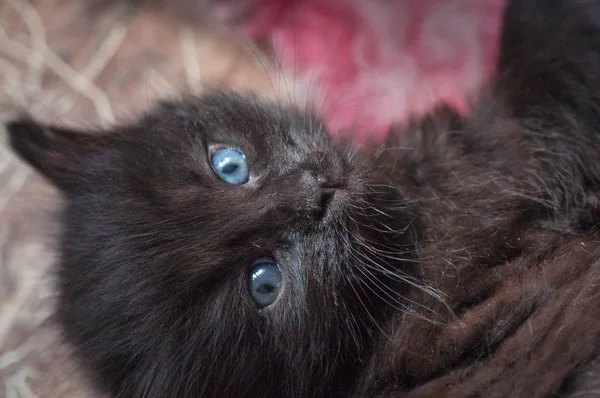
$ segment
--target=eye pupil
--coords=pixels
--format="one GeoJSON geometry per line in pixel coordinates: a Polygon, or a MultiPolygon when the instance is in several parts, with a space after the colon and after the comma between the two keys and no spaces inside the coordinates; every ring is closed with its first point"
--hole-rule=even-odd
{"type": "Polygon", "coordinates": [[[252,297],[258,308],[263,308],[275,302],[281,290],[282,284],[282,277],[279,267],[275,261],[270,259],[260,259],[254,263],[250,272],[249,285],[249,289],[252,297]]]}
{"type": "Polygon", "coordinates": [[[215,173],[220,179],[229,184],[236,185],[240,185],[246,183],[249,178],[249,171],[245,156],[241,151],[231,148],[220,148],[213,151],[211,155],[211,165],[215,173]]]}
{"type": "Polygon", "coordinates": [[[272,293],[275,289],[276,288],[272,285],[268,284],[262,284],[256,291],[262,294],[267,294],[272,293]]]}
{"type": "Polygon", "coordinates": [[[233,174],[237,170],[239,166],[235,164],[230,164],[223,167],[222,172],[222,173],[227,174],[233,174]]]}

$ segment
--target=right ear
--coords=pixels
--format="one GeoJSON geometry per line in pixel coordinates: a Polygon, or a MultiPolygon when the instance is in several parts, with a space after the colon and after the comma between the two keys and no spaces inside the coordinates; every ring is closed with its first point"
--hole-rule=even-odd
{"type": "Polygon", "coordinates": [[[97,138],[85,133],[67,129],[40,124],[31,119],[24,118],[10,122],[5,126],[8,132],[10,145],[19,156],[53,183],[59,187],[64,185],[68,170],[73,168],[78,162],[77,160],[89,154],[94,142],[97,138]]]}

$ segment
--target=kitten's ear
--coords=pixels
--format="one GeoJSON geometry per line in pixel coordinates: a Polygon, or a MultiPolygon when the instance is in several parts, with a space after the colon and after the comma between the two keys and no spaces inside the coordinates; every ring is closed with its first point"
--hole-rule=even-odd
{"type": "Polygon", "coordinates": [[[61,182],[68,170],[74,168],[77,161],[88,154],[94,145],[96,138],[87,134],[73,130],[40,124],[30,119],[24,118],[10,122],[6,126],[10,144],[16,153],[24,160],[41,173],[57,186],[62,186],[61,182]]]}

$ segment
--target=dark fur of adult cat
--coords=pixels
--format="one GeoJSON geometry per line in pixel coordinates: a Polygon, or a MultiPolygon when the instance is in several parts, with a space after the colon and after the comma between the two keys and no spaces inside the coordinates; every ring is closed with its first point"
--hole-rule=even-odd
{"type": "Polygon", "coordinates": [[[135,123],[107,132],[84,134],[22,120],[7,125],[15,150],[63,191],[66,203],[59,269],[61,295],[58,312],[64,331],[98,388],[118,397],[251,396],[354,396],[358,397],[483,396],[527,397],[592,395],[600,393],[600,242],[598,205],[600,172],[600,2],[587,0],[512,0],[506,11],[498,82],[478,103],[470,121],[436,117],[416,125],[381,148],[356,151],[332,142],[313,118],[234,94],[214,93],[180,103],[160,105],[135,123]],[[283,273],[283,289],[274,304],[258,310],[247,289],[251,261],[264,256],[276,258],[283,273]],[[214,144],[243,149],[251,169],[251,180],[243,185],[228,185],[216,178],[207,155],[214,144]]]}

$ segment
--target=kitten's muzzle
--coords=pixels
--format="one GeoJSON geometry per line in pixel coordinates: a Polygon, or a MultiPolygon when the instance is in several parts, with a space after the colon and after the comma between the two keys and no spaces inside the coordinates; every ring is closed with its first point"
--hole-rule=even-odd
{"type": "Polygon", "coordinates": [[[261,192],[261,197],[269,199],[264,202],[267,206],[263,208],[265,212],[279,221],[282,222],[290,217],[294,218],[298,217],[307,218],[321,219],[336,201],[335,199],[342,185],[318,174],[313,171],[304,170],[282,176],[280,180],[261,192]]]}

